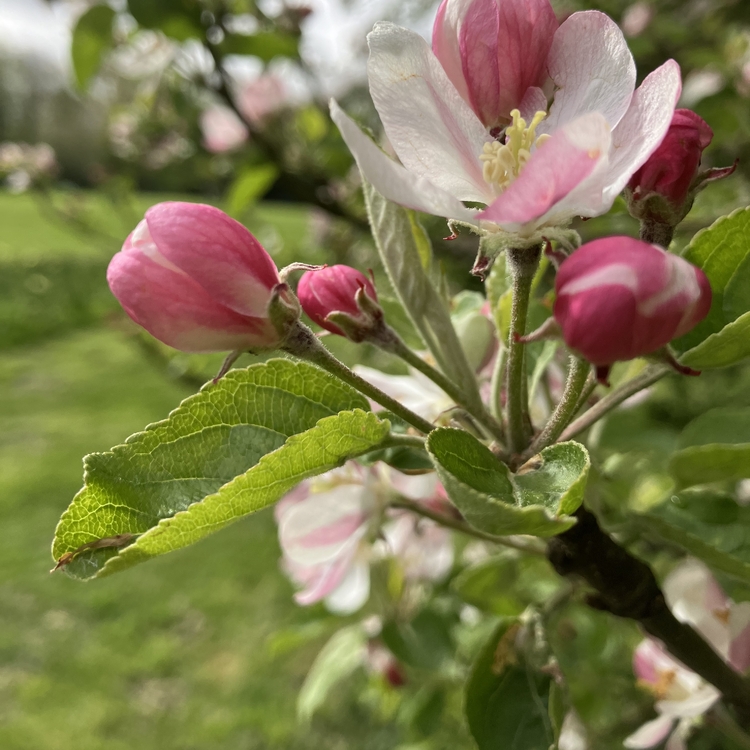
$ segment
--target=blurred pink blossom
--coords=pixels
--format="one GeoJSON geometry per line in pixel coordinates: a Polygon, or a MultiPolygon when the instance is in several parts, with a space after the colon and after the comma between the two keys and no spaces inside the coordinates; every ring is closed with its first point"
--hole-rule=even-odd
{"type": "Polygon", "coordinates": [[[199,122],[203,135],[203,145],[209,152],[218,154],[232,151],[237,149],[248,140],[249,134],[247,128],[234,111],[224,105],[215,105],[206,109],[201,113],[199,122]]]}
{"type": "Polygon", "coordinates": [[[284,106],[287,100],[287,93],[283,83],[278,76],[270,73],[260,76],[251,82],[243,85],[237,96],[237,106],[247,121],[259,126],[264,120],[284,106]]]}

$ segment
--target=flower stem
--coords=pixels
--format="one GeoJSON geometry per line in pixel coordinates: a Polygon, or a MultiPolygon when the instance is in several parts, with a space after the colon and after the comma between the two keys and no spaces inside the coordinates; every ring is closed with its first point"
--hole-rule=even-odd
{"type": "Polygon", "coordinates": [[[649,366],[639,375],[625,383],[609,394],[574,421],[564,430],[559,439],[563,441],[569,440],[592,425],[610,411],[618,406],[629,397],[653,384],[670,372],[670,368],[663,365],[649,366]]]}
{"type": "Polygon", "coordinates": [[[389,329],[390,334],[388,341],[380,344],[381,348],[399,357],[412,367],[426,376],[439,387],[459,405],[463,408],[496,439],[502,440],[504,436],[502,426],[487,410],[481,400],[472,398],[470,394],[464,394],[457,385],[408,347],[396,333],[389,329]]]}
{"type": "Polygon", "coordinates": [[[490,406],[492,414],[497,418],[501,418],[503,405],[502,400],[505,377],[506,365],[506,350],[504,345],[499,344],[491,381],[491,389],[490,406]]]}
{"type": "Polygon", "coordinates": [[[640,239],[646,242],[659,245],[667,249],[672,241],[674,235],[675,227],[667,223],[659,222],[651,220],[642,220],[640,226],[640,239]]]}
{"type": "Polygon", "coordinates": [[[507,368],[507,391],[506,414],[508,445],[511,454],[520,454],[528,445],[531,433],[531,427],[528,412],[528,388],[526,372],[525,346],[516,339],[525,333],[532,282],[541,257],[541,245],[527,248],[511,248],[507,250],[507,261],[512,274],[513,294],[511,313],[511,324],[508,345],[507,368]]]}
{"type": "Polygon", "coordinates": [[[465,522],[434,511],[419,503],[404,497],[400,497],[390,503],[390,507],[404,509],[434,521],[443,526],[460,532],[466,535],[485,541],[501,545],[518,550],[525,553],[537,556],[545,556],[545,546],[533,539],[528,541],[512,536],[505,537],[493,535],[474,528],[465,522]]]}
{"type": "Polygon", "coordinates": [[[582,393],[586,387],[591,367],[587,361],[575,356],[571,356],[567,380],[563,394],[555,409],[544,428],[534,441],[527,452],[528,455],[534,455],[558,439],[578,409],[582,393]]]}
{"type": "Polygon", "coordinates": [[[412,426],[422,433],[427,434],[434,429],[434,425],[410,410],[352,371],[325,348],[314,334],[311,329],[302,323],[297,321],[282,349],[299,358],[313,363],[352,386],[368,397],[375,401],[412,426]]]}

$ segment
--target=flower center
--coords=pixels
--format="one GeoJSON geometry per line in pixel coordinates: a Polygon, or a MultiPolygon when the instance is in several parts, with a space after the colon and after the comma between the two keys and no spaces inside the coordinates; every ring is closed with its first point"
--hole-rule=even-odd
{"type": "Polygon", "coordinates": [[[483,177],[498,196],[519,174],[531,155],[532,148],[541,146],[550,136],[545,134],[536,137],[536,128],[546,116],[546,112],[540,111],[536,112],[530,124],[521,117],[518,109],[511,111],[512,124],[505,130],[505,143],[496,140],[484,144],[483,151],[479,158],[483,165],[483,177]]]}

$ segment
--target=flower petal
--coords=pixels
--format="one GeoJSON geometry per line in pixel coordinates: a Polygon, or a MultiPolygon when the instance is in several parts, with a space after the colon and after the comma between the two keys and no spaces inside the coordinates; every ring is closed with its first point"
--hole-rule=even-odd
{"type": "Polygon", "coordinates": [[[651,721],[643,725],[635,732],[626,738],[623,744],[625,748],[639,750],[654,747],[665,739],[671,731],[674,720],[669,716],[662,715],[651,721]]]}
{"type": "Polygon", "coordinates": [[[601,114],[595,112],[586,115],[558,130],[539,148],[534,152],[516,180],[483,211],[479,213],[478,218],[488,220],[498,224],[508,231],[518,231],[526,224],[542,217],[592,174],[601,160],[605,160],[610,144],[609,126],[601,114]]]}
{"type": "Polygon", "coordinates": [[[537,87],[529,87],[526,91],[522,99],[518,108],[522,118],[531,123],[536,112],[541,111],[546,112],[548,105],[547,98],[541,88],[537,87]]]}
{"type": "Polygon", "coordinates": [[[346,575],[338,586],[326,599],[326,607],[334,614],[346,615],[356,611],[365,604],[369,597],[370,589],[370,581],[369,564],[365,561],[355,560],[348,570],[346,575]]]}
{"type": "Polygon", "coordinates": [[[244,315],[265,316],[272,289],[279,283],[278,272],[271,258],[262,246],[244,226],[213,206],[180,202],[163,202],[146,211],[145,225],[140,225],[132,235],[134,245],[142,243],[146,252],[152,243],[164,257],[196,281],[218,302],[244,315]]]}
{"type": "Polygon", "coordinates": [[[158,340],[181,351],[196,353],[241,350],[264,345],[278,338],[268,319],[244,316],[220,304],[208,294],[201,285],[163,259],[151,257],[132,245],[130,236],[120,252],[114,256],[108,267],[107,278],[110,288],[130,317],[158,340]]]}
{"type": "Polygon", "coordinates": [[[607,209],[624,188],[632,175],[642,166],[662,141],[669,127],[681,90],[681,78],[679,65],[673,60],[669,60],[650,74],[635,92],[628,110],[612,133],[612,146],[607,174],[608,185],[604,193],[604,201],[607,209]]]}
{"type": "Polygon", "coordinates": [[[400,205],[419,211],[462,221],[474,222],[475,212],[465,207],[457,198],[423,178],[411,173],[384,153],[332,99],[330,105],[332,119],[338,127],[365,178],[384,197],[400,205]]]}
{"type": "Polygon", "coordinates": [[[281,519],[279,525],[279,540],[284,553],[293,563],[309,566],[322,564],[342,555],[365,534],[368,515],[369,492],[360,485],[343,484],[325,492],[311,494],[307,498],[288,509],[281,519]]]}
{"type": "Polygon", "coordinates": [[[588,112],[598,111],[604,116],[611,127],[615,127],[627,110],[635,87],[636,77],[635,63],[620,28],[608,17],[599,11],[583,11],[571,15],[556,32],[548,58],[548,71],[557,89],[549,116],[539,127],[539,132],[552,133],[558,128],[588,112]]]}
{"type": "Polygon", "coordinates": [[[407,169],[461,200],[488,202],[489,188],[482,175],[482,167],[479,158],[484,144],[492,139],[469,105],[462,99],[424,39],[414,32],[389,23],[378,23],[368,37],[370,52],[368,71],[371,95],[393,148],[407,169]]]}
{"type": "Polygon", "coordinates": [[[742,602],[731,607],[729,625],[731,641],[729,653],[730,664],[739,672],[744,673],[750,668],[750,602],[742,602]]]}

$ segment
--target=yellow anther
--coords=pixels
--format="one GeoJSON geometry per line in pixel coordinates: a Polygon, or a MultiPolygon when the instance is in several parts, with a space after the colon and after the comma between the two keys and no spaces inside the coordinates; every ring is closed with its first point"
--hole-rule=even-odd
{"type": "Polygon", "coordinates": [[[538,147],[550,137],[545,134],[536,137],[536,130],[538,126],[546,116],[546,112],[540,111],[536,112],[529,126],[516,108],[511,112],[512,122],[505,131],[505,142],[494,141],[484,144],[483,151],[479,158],[483,165],[483,177],[497,195],[501,193],[518,175],[530,157],[533,149],[538,147]]]}

